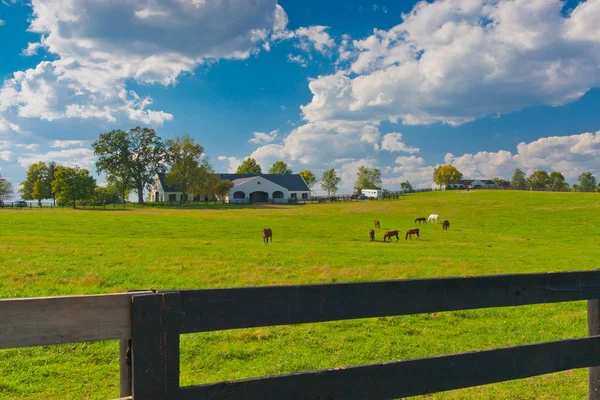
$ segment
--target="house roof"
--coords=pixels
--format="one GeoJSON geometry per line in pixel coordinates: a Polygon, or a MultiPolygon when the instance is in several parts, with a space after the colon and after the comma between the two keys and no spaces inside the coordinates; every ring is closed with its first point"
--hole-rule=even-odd
{"type": "Polygon", "coordinates": [[[460,184],[467,185],[471,185],[473,182],[478,181],[482,182],[482,183],[490,185],[494,185],[496,183],[492,180],[486,179],[464,179],[460,181],[460,184]]]}
{"type": "Polygon", "coordinates": [[[258,176],[263,178],[285,188],[290,191],[310,191],[310,190],[301,175],[297,174],[291,174],[287,175],[281,174],[219,174],[222,180],[231,180],[236,186],[250,179],[258,176]],[[245,179],[244,181],[236,182],[243,179],[245,179]]]}
{"type": "Polygon", "coordinates": [[[166,182],[165,178],[166,174],[164,173],[158,173],[158,178],[162,187],[164,192],[178,192],[178,186],[176,185],[167,185],[166,182]]]}

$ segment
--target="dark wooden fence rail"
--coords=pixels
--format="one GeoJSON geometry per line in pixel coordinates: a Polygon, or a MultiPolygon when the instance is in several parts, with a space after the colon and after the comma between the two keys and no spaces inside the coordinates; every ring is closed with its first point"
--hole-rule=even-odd
{"type": "Polygon", "coordinates": [[[600,324],[599,319],[600,271],[390,281],[336,284],[174,291],[135,295],[132,300],[133,380],[134,400],[164,399],[391,399],[462,388],[540,375],[577,368],[590,367],[589,399],[599,400],[600,374],[600,324]],[[588,300],[589,337],[459,354],[291,374],[187,387],[179,387],[180,362],[179,334],[254,327],[472,309],[573,301],[588,300]]]}

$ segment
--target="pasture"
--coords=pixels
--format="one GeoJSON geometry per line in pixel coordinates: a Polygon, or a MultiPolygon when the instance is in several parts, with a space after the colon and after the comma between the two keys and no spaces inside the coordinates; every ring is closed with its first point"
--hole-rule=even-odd
{"type": "MultiPolygon", "coordinates": [[[[406,195],[400,200],[231,209],[183,210],[172,209],[80,210],[0,210],[0,298],[121,292],[130,289],[173,289],[332,282],[598,269],[600,225],[600,197],[595,193],[541,193],[494,191],[453,192],[406,195]],[[403,240],[407,229],[416,227],[414,219],[439,213],[440,224],[419,225],[421,239],[403,240]],[[400,242],[382,243],[385,230],[400,230],[400,242]],[[273,229],[273,244],[264,245],[261,234],[262,227],[273,229]],[[375,218],[382,222],[374,243],[368,238],[375,218]],[[450,220],[450,230],[443,232],[441,221],[450,220]]],[[[195,384],[299,371],[395,360],[587,336],[585,302],[576,302],[524,307],[455,312],[196,334],[182,336],[182,385],[195,384]]],[[[102,399],[118,397],[118,342],[106,342],[0,351],[0,399],[102,399]]],[[[587,370],[579,370],[428,396],[435,399],[559,399],[582,399],[587,393],[587,370]]]]}

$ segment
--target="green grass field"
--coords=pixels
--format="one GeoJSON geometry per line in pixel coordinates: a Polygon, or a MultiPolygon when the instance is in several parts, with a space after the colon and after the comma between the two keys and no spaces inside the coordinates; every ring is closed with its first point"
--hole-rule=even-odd
{"type": "MultiPolygon", "coordinates": [[[[129,209],[124,211],[62,210],[0,210],[0,298],[121,292],[130,289],[173,289],[332,282],[598,269],[600,226],[600,196],[596,193],[543,193],[484,191],[412,194],[396,201],[196,210],[129,209]],[[451,221],[451,231],[443,232],[440,225],[422,226],[422,239],[389,244],[380,242],[384,229],[407,229],[414,226],[413,219],[433,213],[451,221]],[[367,239],[374,218],[383,224],[376,243],[367,239]],[[274,244],[263,245],[260,231],[264,226],[274,229],[274,244]]],[[[444,313],[186,335],[182,337],[182,385],[411,358],[586,336],[585,303],[576,302],[534,306],[444,313]]],[[[0,399],[102,399],[118,397],[118,343],[112,341],[0,351],[0,399]]],[[[428,396],[434,399],[584,399],[587,394],[587,370],[579,370],[428,396]]]]}

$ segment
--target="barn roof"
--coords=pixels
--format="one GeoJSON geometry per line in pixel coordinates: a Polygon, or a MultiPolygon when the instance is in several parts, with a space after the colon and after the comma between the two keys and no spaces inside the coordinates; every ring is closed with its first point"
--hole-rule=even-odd
{"type": "Polygon", "coordinates": [[[247,179],[237,184],[245,182],[248,178],[261,177],[270,181],[291,191],[308,191],[310,190],[301,175],[297,174],[290,174],[286,175],[282,174],[219,174],[222,180],[229,180],[236,184],[236,181],[243,179],[247,179]]]}
{"type": "Polygon", "coordinates": [[[177,185],[167,185],[166,182],[165,178],[166,174],[164,173],[158,173],[158,178],[162,187],[164,192],[177,192],[179,191],[177,185]]]}

